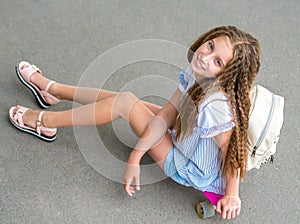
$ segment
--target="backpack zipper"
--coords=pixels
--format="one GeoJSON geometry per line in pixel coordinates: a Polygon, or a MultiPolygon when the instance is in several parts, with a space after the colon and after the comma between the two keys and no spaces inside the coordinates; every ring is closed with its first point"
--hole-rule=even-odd
{"type": "Polygon", "coordinates": [[[271,106],[268,118],[266,123],[262,132],[253,149],[251,156],[254,157],[255,157],[256,153],[256,151],[259,147],[265,137],[266,134],[272,119],[275,107],[275,96],[272,92],[272,99],[271,106]]]}

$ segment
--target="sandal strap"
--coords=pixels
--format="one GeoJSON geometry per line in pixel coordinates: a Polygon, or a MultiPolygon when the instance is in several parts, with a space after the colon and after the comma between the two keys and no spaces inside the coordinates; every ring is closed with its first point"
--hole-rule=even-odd
{"type": "Polygon", "coordinates": [[[9,114],[11,121],[13,121],[14,124],[21,128],[26,128],[28,130],[35,130],[35,129],[28,126],[24,124],[23,119],[24,114],[25,114],[28,109],[28,108],[20,106],[16,106],[19,107],[15,113],[12,111],[14,111],[16,107],[14,107],[10,108],[9,114]]]}
{"type": "Polygon", "coordinates": [[[42,124],[42,117],[44,113],[44,111],[41,111],[38,116],[38,118],[36,124],[36,130],[39,135],[41,134],[42,124]]]}
{"type": "MultiPolygon", "coordinates": [[[[23,77],[24,77],[27,82],[30,82],[30,77],[31,77],[33,73],[38,72],[42,75],[42,71],[36,66],[24,61],[22,62],[21,62],[19,66],[21,67],[27,65],[27,67],[22,69],[22,71],[24,75],[23,77]]],[[[21,71],[20,67],[19,70],[21,71]]]]}
{"type": "Polygon", "coordinates": [[[40,92],[45,99],[49,100],[54,102],[55,105],[57,103],[60,102],[60,99],[59,99],[53,95],[49,93],[49,90],[51,86],[55,83],[56,83],[56,82],[52,80],[50,81],[49,81],[45,89],[46,90],[41,90],[40,92]]]}
{"type": "Polygon", "coordinates": [[[37,72],[41,75],[43,75],[42,71],[35,65],[31,64],[30,63],[25,61],[21,61],[18,66],[18,70],[17,73],[22,82],[29,88],[31,89],[36,97],[37,101],[41,106],[43,108],[47,108],[51,105],[57,104],[61,100],[49,93],[49,91],[50,87],[56,82],[52,80],[48,82],[44,90],[38,87],[30,81],[32,75],[36,72],[37,72]]]}
{"type": "Polygon", "coordinates": [[[56,82],[52,80],[50,81],[49,82],[46,87],[44,91],[47,92],[48,92],[51,86],[55,83],[56,83],[56,82]]]}
{"type": "Polygon", "coordinates": [[[23,116],[28,109],[29,108],[21,107],[16,111],[15,115],[14,120],[15,118],[21,127],[25,127],[23,120],[23,116]]]}
{"type": "MultiPolygon", "coordinates": [[[[31,65],[32,69],[37,72],[39,72],[42,76],[42,71],[35,65],[31,65]]],[[[31,73],[30,75],[32,75],[31,73]]]]}
{"type": "Polygon", "coordinates": [[[41,132],[51,132],[56,133],[56,130],[58,129],[54,128],[48,128],[43,126],[42,123],[42,118],[44,114],[44,111],[41,111],[38,116],[38,118],[36,124],[36,130],[39,135],[41,135],[41,132]]]}

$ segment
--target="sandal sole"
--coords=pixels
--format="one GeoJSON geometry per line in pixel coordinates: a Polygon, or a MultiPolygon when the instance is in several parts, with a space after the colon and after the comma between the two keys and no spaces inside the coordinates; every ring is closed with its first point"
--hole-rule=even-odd
{"type": "MultiPolygon", "coordinates": [[[[42,134],[38,134],[38,132],[32,128],[24,126],[25,127],[20,126],[13,118],[13,111],[15,108],[16,107],[11,107],[8,115],[10,123],[16,128],[21,131],[35,136],[42,140],[46,141],[47,142],[53,142],[57,137],[57,129],[55,134],[51,136],[49,136],[42,134]]],[[[20,112],[23,114],[24,110],[20,112]]],[[[22,108],[25,109],[29,109],[27,108],[22,108]]]]}
{"type": "Polygon", "coordinates": [[[32,130],[25,128],[23,128],[19,126],[9,117],[9,119],[12,125],[16,128],[21,131],[35,136],[44,141],[48,142],[52,142],[56,140],[57,136],[57,134],[54,135],[50,137],[44,135],[40,135],[36,132],[32,130]]]}

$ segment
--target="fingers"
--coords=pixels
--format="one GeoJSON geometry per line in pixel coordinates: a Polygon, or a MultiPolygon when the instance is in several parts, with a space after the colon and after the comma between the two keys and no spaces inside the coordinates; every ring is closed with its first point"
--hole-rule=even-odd
{"type": "Polygon", "coordinates": [[[236,216],[239,216],[241,209],[241,207],[239,206],[236,211],[236,216]]]}
{"type": "Polygon", "coordinates": [[[229,218],[235,218],[236,216],[236,210],[235,210],[231,212],[231,217],[229,218]]]}
{"type": "Polygon", "coordinates": [[[222,209],[222,212],[221,213],[218,211],[221,215],[222,219],[231,219],[236,217],[237,215],[238,217],[237,210],[233,210],[229,209],[231,210],[222,209]]]}
{"type": "Polygon", "coordinates": [[[241,206],[240,205],[236,206],[231,206],[223,204],[222,203],[221,201],[218,201],[216,208],[216,212],[217,212],[221,215],[222,219],[231,219],[236,217],[240,214],[241,208],[241,206]]]}
{"type": "Polygon", "coordinates": [[[136,190],[139,191],[140,189],[140,179],[138,175],[135,179],[136,190]]]}
{"type": "Polygon", "coordinates": [[[125,183],[124,188],[125,191],[131,198],[135,192],[135,189],[129,184],[131,183],[125,183]]]}
{"type": "Polygon", "coordinates": [[[226,211],[228,212],[224,211],[222,214],[222,218],[224,219],[228,219],[235,218],[235,211],[226,211]]]}
{"type": "Polygon", "coordinates": [[[140,182],[139,177],[135,177],[137,178],[133,178],[135,179],[135,183],[136,187],[134,188],[135,187],[131,186],[131,180],[129,181],[130,180],[125,180],[124,189],[127,194],[131,197],[132,197],[135,192],[135,188],[138,191],[140,190],[140,182]]]}
{"type": "Polygon", "coordinates": [[[236,217],[239,216],[240,212],[240,208],[235,209],[226,211],[225,210],[222,214],[222,218],[225,219],[231,219],[236,217]]]}
{"type": "Polygon", "coordinates": [[[221,203],[219,200],[217,203],[216,211],[220,214],[221,214],[221,203]]]}

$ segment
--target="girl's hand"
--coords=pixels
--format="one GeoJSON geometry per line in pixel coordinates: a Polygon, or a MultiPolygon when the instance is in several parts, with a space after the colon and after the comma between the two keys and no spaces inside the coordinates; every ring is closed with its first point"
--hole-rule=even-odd
{"type": "Polygon", "coordinates": [[[226,195],[221,199],[218,201],[216,211],[220,214],[223,219],[229,219],[234,218],[240,214],[241,206],[241,201],[239,197],[238,196],[228,195],[224,194],[226,195]]]}
{"type": "Polygon", "coordinates": [[[124,173],[123,179],[124,183],[124,188],[125,192],[130,196],[134,196],[133,195],[135,192],[135,190],[133,186],[131,186],[132,181],[134,180],[135,182],[136,190],[140,190],[140,165],[138,164],[131,164],[127,163],[124,173]]]}

